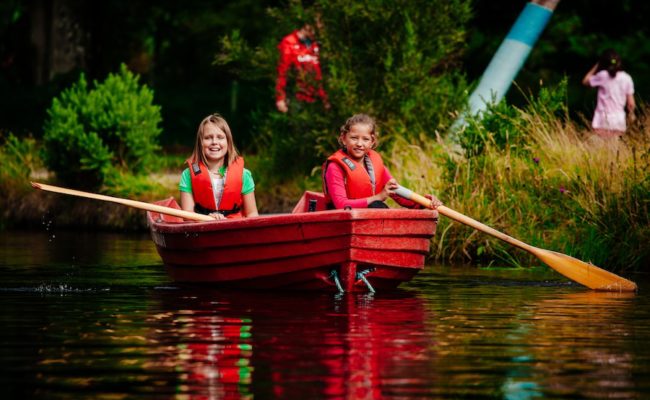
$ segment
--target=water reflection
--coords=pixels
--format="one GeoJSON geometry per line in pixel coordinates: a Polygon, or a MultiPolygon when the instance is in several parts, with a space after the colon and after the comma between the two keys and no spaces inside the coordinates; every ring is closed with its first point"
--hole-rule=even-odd
{"type": "Polygon", "coordinates": [[[363,295],[334,298],[329,295],[310,296],[278,293],[243,293],[191,290],[184,295],[157,293],[160,309],[152,310],[149,319],[155,323],[154,339],[167,349],[165,356],[146,364],[145,368],[153,370],[174,366],[179,375],[178,393],[215,396],[219,398],[244,398],[253,396],[283,398],[321,398],[326,397],[364,399],[380,398],[382,393],[391,395],[426,396],[433,372],[428,361],[433,355],[434,340],[426,334],[424,300],[403,292],[384,298],[376,298],[363,295]]]}
{"type": "Polygon", "coordinates": [[[432,336],[437,342],[435,358],[430,360],[440,381],[432,382],[433,390],[450,397],[483,396],[515,399],[577,397],[595,398],[606,397],[648,397],[650,384],[640,382],[640,375],[648,377],[650,362],[650,350],[638,342],[638,338],[650,335],[650,308],[648,295],[594,292],[558,282],[530,273],[514,275],[506,271],[495,273],[458,268],[450,274],[446,272],[422,275],[408,287],[416,286],[437,319],[432,336]]]}
{"type": "Polygon", "coordinates": [[[533,305],[531,309],[529,333],[522,335],[522,341],[526,344],[519,359],[529,366],[525,375],[536,379],[534,385],[525,386],[526,380],[515,378],[508,382],[518,381],[521,387],[544,387],[543,392],[550,397],[573,394],[593,398],[597,398],[615,389],[617,398],[633,397],[636,390],[633,375],[633,360],[635,356],[627,340],[634,333],[628,321],[634,312],[636,293],[608,293],[589,291],[583,291],[543,299],[533,305]]]}
{"type": "Polygon", "coordinates": [[[315,293],[253,292],[230,292],[199,288],[175,288],[166,276],[149,238],[117,234],[83,235],[60,233],[52,244],[46,235],[0,234],[0,380],[4,398],[254,398],[497,398],[520,399],[545,398],[650,398],[650,297],[647,293],[648,281],[635,278],[642,290],[637,294],[597,293],[567,283],[562,277],[529,270],[478,270],[474,267],[427,268],[399,292],[337,297],[315,293]]]}

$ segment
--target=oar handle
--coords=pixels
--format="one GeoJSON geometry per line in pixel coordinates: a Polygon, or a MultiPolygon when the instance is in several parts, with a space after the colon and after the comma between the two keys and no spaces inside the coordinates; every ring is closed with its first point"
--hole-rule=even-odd
{"type": "MultiPolygon", "coordinates": [[[[441,205],[436,208],[438,212],[452,219],[486,233],[513,245],[528,251],[535,252],[536,248],[518,240],[499,231],[469,217],[445,206],[441,205]]],[[[407,199],[409,199],[427,208],[432,208],[431,204],[431,200],[406,188],[400,186],[395,191],[396,194],[407,199]]]]}
{"type": "Polygon", "coordinates": [[[216,220],[212,217],[205,215],[169,207],[162,206],[144,202],[126,199],[86,192],[49,185],[35,182],[31,182],[32,187],[42,190],[47,191],[80,197],[93,199],[121,204],[131,207],[178,217],[190,220],[207,222],[216,220]]]}

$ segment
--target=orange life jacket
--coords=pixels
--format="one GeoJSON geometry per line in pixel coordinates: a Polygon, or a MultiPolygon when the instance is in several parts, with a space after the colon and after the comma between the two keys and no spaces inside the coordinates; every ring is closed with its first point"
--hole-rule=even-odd
{"type": "Polygon", "coordinates": [[[243,200],[242,195],[244,161],[242,157],[237,157],[233,163],[227,167],[223,193],[218,209],[216,204],[209,172],[207,168],[202,162],[194,163],[188,162],[191,177],[193,197],[195,202],[195,211],[200,213],[207,214],[214,212],[220,212],[229,218],[238,218],[242,217],[241,208],[243,200]]]}
{"type": "Polygon", "coordinates": [[[325,175],[329,164],[333,162],[341,167],[345,174],[345,184],[347,197],[351,199],[356,199],[369,197],[381,191],[384,187],[387,181],[384,172],[385,167],[382,159],[378,152],[371,150],[367,153],[373,166],[375,184],[373,189],[371,178],[363,163],[359,163],[350,159],[348,155],[341,150],[339,150],[329,157],[323,165],[322,170],[323,192],[326,196],[327,204],[331,203],[331,199],[328,194],[325,175]]]}

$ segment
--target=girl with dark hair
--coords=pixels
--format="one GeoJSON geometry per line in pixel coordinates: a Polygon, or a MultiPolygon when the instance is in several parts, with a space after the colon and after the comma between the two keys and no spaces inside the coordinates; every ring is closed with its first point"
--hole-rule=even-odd
{"type": "MultiPolygon", "coordinates": [[[[327,159],[322,168],[323,189],[328,207],[338,209],[365,208],[389,208],[384,202],[389,196],[403,207],[414,208],[420,208],[419,204],[395,195],[394,191],[398,188],[398,184],[385,166],[380,155],[374,149],[377,144],[376,122],[373,118],[365,114],[356,114],[348,119],[340,129],[339,142],[341,148],[327,159]]],[[[442,204],[435,196],[426,195],[431,201],[432,209],[442,204]]]]}
{"type": "Polygon", "coordinates": [[[611,48],[603,52],[598,63],[589,70],[581,82],[587,87],[598,87],[597,103],[592,122],[593,130],[602,138],[620,137],[626,131],[626,108],[631,122],[635,119],[634,111],[635,107],[634,92],[634,86],[631,76],[624,71],[620,56],[611,48]]]}

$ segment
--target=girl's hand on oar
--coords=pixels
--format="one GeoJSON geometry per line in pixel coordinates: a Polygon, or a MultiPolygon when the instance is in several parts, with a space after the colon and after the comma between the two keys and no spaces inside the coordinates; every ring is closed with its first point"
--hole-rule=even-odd
{"type": "Polygon", "coordinates": [[[430,200],[430,205],[425,207],[436,210],[435,209],[438,207],[444,204],[434,195],[432,194],[425,194],[424,197],[430,200]]]}
{"type": "Polygon", "coordinates": [[[215,212],[208,214],[208,215],[216,220],[223,220],[227,218],[221,213],[217,212],[216,212],[215,212]]]}

